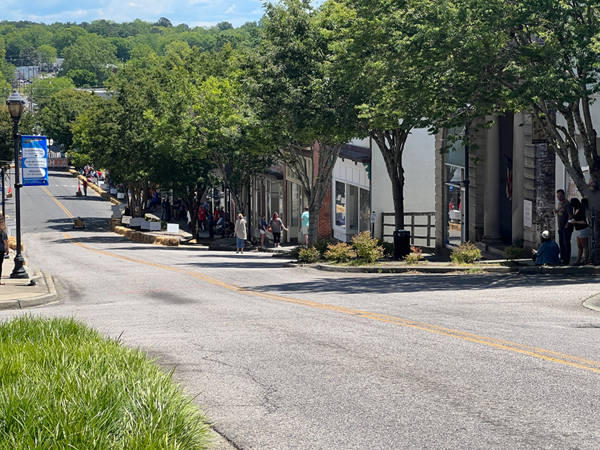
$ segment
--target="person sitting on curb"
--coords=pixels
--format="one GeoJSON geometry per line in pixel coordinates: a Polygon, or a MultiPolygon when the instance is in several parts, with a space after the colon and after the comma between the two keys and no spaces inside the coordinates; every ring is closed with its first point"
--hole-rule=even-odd
{"type": "Polygon", "coordinates": [[[550,238],[550,234],[548,230],[544,230],[541,235],[542,243],[538,250],[532,250],[533,254],[533,260],[536,265],[557,265],[561,263],[559,256],[560,249],[558,245],[555,241],[550,238]]]}

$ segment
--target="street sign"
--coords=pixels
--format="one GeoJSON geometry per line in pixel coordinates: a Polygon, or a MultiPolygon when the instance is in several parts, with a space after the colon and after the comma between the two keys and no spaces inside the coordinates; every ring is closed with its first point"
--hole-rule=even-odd
{"type": "Polygon", "coordinates": [[[372,224],[376,223],[376,219],[377,215],[375,211],[372,211],[370,217],[370,221],[372,224]]]}
{"type": "Polygon", "coordinates": [[[21,136],[22,162],[22,183],[24,187],[31,186],[49,186],[48,175],[48,162],[47,137],[43,136],[21,136]]]}

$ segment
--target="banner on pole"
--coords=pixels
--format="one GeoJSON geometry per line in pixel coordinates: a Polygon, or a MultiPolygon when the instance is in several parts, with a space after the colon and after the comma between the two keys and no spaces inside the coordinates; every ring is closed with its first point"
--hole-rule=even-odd
{"type": "Polygon", "coordinates": [[[24,187],[31,186],[49,186],[48,175],[48,162],[47,137],[43,136],[21,136],[22,162],[21,160],[22,170],[22,183],[24,187]]]}

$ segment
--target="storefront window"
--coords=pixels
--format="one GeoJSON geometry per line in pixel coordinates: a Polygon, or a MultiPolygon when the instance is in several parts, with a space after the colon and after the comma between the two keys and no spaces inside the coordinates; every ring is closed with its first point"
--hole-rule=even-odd
{"type": "Polygon", "coordinates": [[[348,189],[347,215],[348,227],[348,233],[358,233],[359,219],[359,212],[358,208],[359,204],[359,187],[352,185],[347,185],[348,189]]]}
{"type": "Polygon", "coordinates": [[[291,182],[291,227],[299,227],[300,207],[300,203],[299,184],[291,182]]]}
{"type": "Polygon", "coordinates": [[[336,180],[335,197],[335,225],[341,228],[345,228],[346,218],[346,196],[345,183],[336,180]]]}
{"type": "Polygon", "coordinates": [[[361,232],[370,230],[370,195],[369,191],[364,189],[360,189],[360,230],[361,232]]]}

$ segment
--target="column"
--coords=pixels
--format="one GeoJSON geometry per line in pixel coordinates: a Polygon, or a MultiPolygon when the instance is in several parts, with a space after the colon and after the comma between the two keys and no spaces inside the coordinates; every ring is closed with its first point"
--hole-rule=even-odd
{"type": "Polygon", "coordinates": [[[523,239],[524,235],[524,224],[523,220],[524,206],[524,177],[525,155],[524,149],[525,145],[524,134],[524,126],[525,118],[523,113],[514,114],[513,135],[513,170],[512,209],[512,240],[519,239],[523,239]]]}
{"type": "Polygon", "coordinates": [[[482,241],[486,243],[500,243],[502,240],[500,236],[499,211],[499,204],[500,198],[499,194],[500,174],[499,130],[499,126],[497,120],[497,116],[486,116],[486,122],[494,121],[492,128],[486,130],[485,174],[484,187],[484,235],[482,241]]]}

